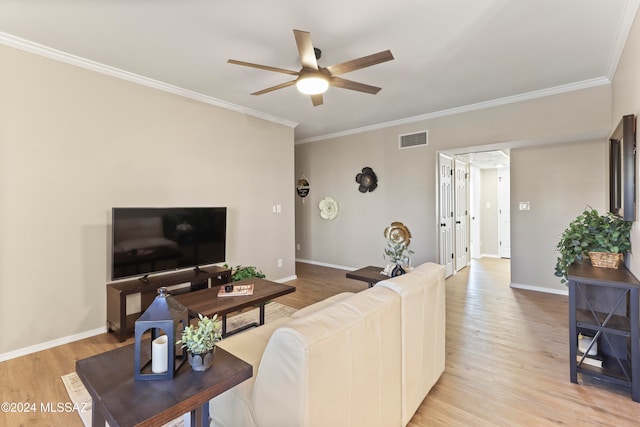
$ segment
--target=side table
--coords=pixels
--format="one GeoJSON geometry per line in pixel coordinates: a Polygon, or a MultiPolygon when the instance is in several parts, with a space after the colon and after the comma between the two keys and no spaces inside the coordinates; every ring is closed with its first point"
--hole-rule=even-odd
{"type": "Polygon", "coordinates": [[[632,401],[640,402],[640,282],[623,265],[616,269],[596,267],[585,261],[577,261],[568,268],[569,292],[569,311],[570,379],[572,383],[578,383],[578,373],[611,383],[631,388],[632,401]],[[582,362],[582,358],[578,356],[578,334],[584,332],[594,337],[594,341],[599,342],[598,351],[603,359],[602,367],[594,367],[582,362]]]}
{"type": "Polygon", "coordinates": [[[209,400],[252,376],[252,366],[240,359],[216,346],[213,365],[205,372],[194,372],[187,363],[180,369],[172,380],[135,381],[133,373],[134,365],[134,345],[129,345],[85,359],[76,362],[76,371],[93,399],[92,425],[103,427],[106,420],[111,427],[152,426],[162,425],[186,413],[191,411],[191,425],[209,426],[209,400]]]}
{"type": "Polygon", "coordinates": [[[346,273],[346,277],[352,279],[367,282],[369,287],[374,286],[377,282],[390,278],[380,273],[384,270],[384,267],[368,266],[363,268],[353,271],[346,273]]]}

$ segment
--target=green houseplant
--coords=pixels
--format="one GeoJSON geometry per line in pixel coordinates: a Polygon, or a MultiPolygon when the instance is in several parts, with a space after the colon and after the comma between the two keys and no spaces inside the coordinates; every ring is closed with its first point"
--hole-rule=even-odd
{"type": "Polygon", "coordinates": [[[396,242],[389,240],[386,247],[384,251],[384,258],[387,259],[388,258],[392,263],[400,265],[405,266],[409,265],[411,256],[414,252],[407,248],[406,242],[396,242]]]}
{"type": "MultiPolygon", "coordinates": [[[[256,278],[265,278],[266,276],[259,270],[253,266],[243,266],[239,265],[233,268],[232,269],[231,281],[237,281],[245,279],[256,278]]],[[[230,268],[228,264],[224,264],[224,268],[230,268]]]]}
{"type": "Polygon", "coordinates": [[[566,283],[568,267],[577,260],[581,260],[591,252],[605,252],[619,254],[623,254],[631,251],[630,234],[632,223],[610,213],[601,216],[595,209],[588,207],[570,223],[561,236],[556,248],[559,255],[556,262],[555,275],[562,278],[560,283],[566,283]]]}
{"type": "Polygon", "coordinates": [[[213,351],[216,343],[222,339],[221,323],[217,319],[217,314],[210,318],[199,314],[199,319],[197,325],[190,325],[184,328],[181,339],[182,347],[187,349],[189,362],[194,370],[201,371],[208,369],[211,365],[213,358],[213,351]]]}

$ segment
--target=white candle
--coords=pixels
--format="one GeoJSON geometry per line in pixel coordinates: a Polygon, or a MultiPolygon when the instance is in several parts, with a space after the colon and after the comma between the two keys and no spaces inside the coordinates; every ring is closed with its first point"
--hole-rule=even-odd
{"type": "MultiPolygon", "coordinates": [[[[580,352],[585,353],[587,349],[593,340],[593,337],[586,336],[579,333],[578,342],[578,348],[580,352]]],[[[587,354],[593,356],[598,355],[598,345],[597,341],[593,343],[591,348],[587,354]]]]}
{"type": "Polygon", "coordinates": [[[151,369],[153,373],[163,373],[167,372],[168,368],[168,341],[166,335],[163,335],[152,341],[152,367],[151,369]]]}

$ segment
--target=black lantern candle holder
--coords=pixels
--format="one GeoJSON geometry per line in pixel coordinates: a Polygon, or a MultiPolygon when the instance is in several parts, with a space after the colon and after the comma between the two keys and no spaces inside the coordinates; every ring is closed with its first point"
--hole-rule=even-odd
{"type": "Polygon", "coordinates": [[[135,323],[134,380],[157,380],[172,379],[186,359],[186,351],[177,343],[178,337],[188,324],[188,309],[168,294],[166,287],[158,288],[158,295],[147,309],[135,323]],[[143,340],[143,333],[151,331],[151,341],[143,340]]]}

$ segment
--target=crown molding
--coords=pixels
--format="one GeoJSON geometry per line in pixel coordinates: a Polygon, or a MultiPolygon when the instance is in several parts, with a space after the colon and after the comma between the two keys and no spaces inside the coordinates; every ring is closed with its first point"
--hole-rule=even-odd
{"type": "Polygon", "coordinates": [[[5,33],[0,32],[0,44],[72,65],[106,75],[194,100],[207,104],[222,108],[293,128],[299,123],[277,117],[189,90],[152,79],[94,61],[74,55],[5,33]]]}
{"type": "Polygon", "coordinates": [[[521,94],[468,105],[401,119],[348,130],[319,136],[302,139],[295,142],[296,145],[301,144],[320,141],[371,131],[412,123],[484,109],[530,100],[564,93],[579,90],[610,84],[612,82],[605,76],[596,78],[521,94]]]}
{"type": "Polygon", "coordinates": [[[640,0],[628,0],[625,4],[625,8],[620,18],[620,20],[617,26],[618,30],[609,61],[609,65],[607,70],[606,77],[612,82],[618,65],[623,53],[625,45],[638,10],[640,4],[640,0]]]}

